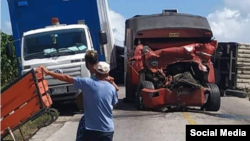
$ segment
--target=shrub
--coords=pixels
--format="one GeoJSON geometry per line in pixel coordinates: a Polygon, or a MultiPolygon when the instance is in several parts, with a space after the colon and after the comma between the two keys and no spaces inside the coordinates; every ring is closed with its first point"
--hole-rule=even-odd
{"type": "Polygon", "coordinates": [[[12,35],[8,35],[2,32],[1,33],[1,89],[5,86],[12,82],[12,81],[18,77],[17,59],[15,55],[15,52],[13,42],[13,37],[12,35]],[[13,57],[9,58],[7,58],[6,53],[6,47],[9,42],[12,46],[13,50],[13,57]]]}

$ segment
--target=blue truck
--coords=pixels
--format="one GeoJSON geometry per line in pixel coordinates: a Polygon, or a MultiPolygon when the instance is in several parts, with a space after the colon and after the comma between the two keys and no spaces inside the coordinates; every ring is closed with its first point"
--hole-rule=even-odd
{"type": "MultiPolygon", "coordinates": [[[[109,9],[107,0],[8,0],[8,3],[14,41],[15,49],[18,60],[19,74],[21,75],[27,72],[31,69],[42,65],[46,66],[49,70],[74,76],[89,77],[90,75],[85,65],[84,56],[87,50],[94,49],[98,51],[100,61],[105,61],[110,64],[111,68],[112,69],[116,67],[116,59],[113,35],[108,13],[109,9]]],[[[52,78],[48,76],[46,79],[48,80],[48,84],[50,88],[52,99],[55,101],[75,99],[81,92],[73,87],[72,85],[52,78]]]]}

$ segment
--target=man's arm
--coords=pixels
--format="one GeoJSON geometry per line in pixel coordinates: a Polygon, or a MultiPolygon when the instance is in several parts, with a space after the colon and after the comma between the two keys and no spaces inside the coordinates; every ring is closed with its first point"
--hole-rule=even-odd
{"type": "Polygon", "coordinates": [[[73,77],[72,77],[68,75],[60,74],[49,71],[47,74],[51,76],[56,79],[67,82],[73,84],[73,77]]]}
{"type": "Polygon", "coordinates": [[[117,92],[118,90],[119,92],[119,88],[114,81],[111,83],[115,88],[117,92]]]}
{"type": "Polygon", "coordinates": [[[73,77],[72,77],[68,75],[60,74],[52,72],[48,70],[43,66],[40,66],[40,67],[45,74],[48,75],[49,75],[56,79],[66,82],[73,84],[74,80],[73,82],[73,77]]]}
{"type": "Polygon", "coordinates": [[[114,81],[114,78],[109,76],[105,79],[105,80],[109,82],[115,87],[116,91],[119,91],[119,88],[114,81]]]}
{"type": "Polygon", "coordinates": [[[113,91],[113,95],[112,102],[113,107],[117,107],[118,101],[118,96],[116,91],[113,91]]]}

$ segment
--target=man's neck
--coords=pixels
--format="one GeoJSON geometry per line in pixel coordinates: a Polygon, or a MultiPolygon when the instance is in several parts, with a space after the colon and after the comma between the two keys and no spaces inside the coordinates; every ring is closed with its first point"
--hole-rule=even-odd
{"type": "Polygon", "coordinates": [[[101,77],[96,75],[96,78],[101,81],[105,81],[105,78],[107,77],[101,77]]]}
{"type": "Polygon", "coordinates": [[[92,75],[96,73],[95,72],[94,70],[90,70],[90,74],[92,75]]]}

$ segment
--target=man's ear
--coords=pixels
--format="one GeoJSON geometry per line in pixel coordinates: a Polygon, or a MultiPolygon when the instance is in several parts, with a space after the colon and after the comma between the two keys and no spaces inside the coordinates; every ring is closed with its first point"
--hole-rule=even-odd
{"type": "Polygon", "coordinates": [[[87,69],[89,70],[89,66],[87,61],[85,64],[87,69]]]}

